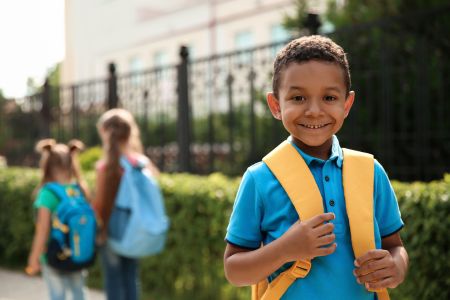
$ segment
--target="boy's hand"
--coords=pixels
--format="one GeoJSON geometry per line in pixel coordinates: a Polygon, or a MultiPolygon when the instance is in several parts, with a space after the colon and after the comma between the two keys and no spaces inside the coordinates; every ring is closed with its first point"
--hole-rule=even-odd
{"type": "Polygon", "coordinates": [[[304,221],[299,221],[292,225],[283,235],[280,239],[284,245],[284,254],[286,262],[295,261],[301,259],[311,259],[318,256],[325,256],[334,252],[337,246],[334,242],[335,236],[333,232],[334,226],[332,223],[324,223],[331,220],[335,217],[333,213],[325,213],[304,221]]]}
{"type": "Polygon", "coordinates": [[[371,290],[377,290],[387,288],[396,288],[403,280],[404,276],[395,263],[395,261],[388,250],[379,249],[369,251],[355,260],[355,266],[357,267],[354,271],[354,275],[355,275],[358,283],[365,285],[366,289],[371,290]]]}

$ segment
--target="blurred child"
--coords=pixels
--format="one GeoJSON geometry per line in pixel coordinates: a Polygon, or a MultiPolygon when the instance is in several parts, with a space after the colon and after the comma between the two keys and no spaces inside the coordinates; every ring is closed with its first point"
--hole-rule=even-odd
{"type": "Polygon", "coordinates": [[[120,183],[123,170],[120,164],[120,158],[125,157],[133,166],[137,160],[144,160],[148,162],[147,167],[153,175],[158,175],[159,171],[143,153],[142,145],[139,134],[139,129],[131,113],[123,109],[111,109],[103,114],[98,121],[97,128],[102,141],[103,149],[103,157],[97,164],[96,194],[94,204],[95,209],[102,225],[101,227],[98,241],[102,246],[100,252],[104,276],[107,299],[130,300],[138,299],[138,263],[137,259],[122,256],[114,252],[106,242],[108,235],[108,224],[114,206],[120,183]]]}
{"type": "MultiPolygon", "coordinates": [[[[267,102],[273,116],[281,122],[290,136],[283,144],[289,147],[295,158],[303,162],[312,181],[302,177],[292,180],[299,186],[306,181],[308,186],[300,191],[298,199],[290,199],[284,188],[265,161],[250,166],[244,175],[237,195],[226,238],[227,243],[224,258],[225,273],[229,281],[237,286],[252,285],[268,277],[271,292],[278,288],[283,299],[376,299],[377,295],[372,291],[382,289],[383,295],[387,297],[384,289],[397,287],[404,280],[408,266],[408,256],[399,234],[403,224],[396,198],[388,178],[382,166],[375,160],[365,169],[359,168],[359,173],[372,175],[373,197],[369,194],[367,208],[373,212],[372,218],[363,220],[372,226],[374,234],[367,233],[374,243],[373,248],[357,257],[352,249],[353,227],[349,225],[347,192],[343,183],[343,171],[347,161],[335,134],[339,131],[349,113],[355,98],[354,92],[350,90],[350,75],[348,62],[344,50],[329,38],[318,36],[308,36],[291,41],[278,54],[274,62],[273,89],[267,96],[267,102]],[[306,202],[307,194],[317,190],[319,200],[324,212],[311,218],[299,220],[299,216],[291,201],[306,202]],[[287,271],[296,261],[312,260],[310,265],[287,271]],[[305,275],[297,269],[309,272],[305,275]]],[[[301,168],[293,170],[290,163],[279,164],[281,169],[291,174],[301,168]]]]}
{"type": "Polygon", "coordinates": [[[62,144],[58,144],[52,139],[45,139],[38,142],[35,149],[41,154],[40,167],[42,174],[42,178],[40,183],[35,190],[36,199],[33,206],[37,209],[37,216],[35,232],[26,270],[29,275],[34,275],[41,271],[47,284],[51,300],[64,300],[66,292],[70,292],[75,299],[85,300],[84,283],[87,272],[81,271],[64,272],[55,269],[48,265],[46,257],[47,245],[51,227],[51,220],[60,203],[60,199],[44,185],[47,183],[55,182],[68,188],[79,189],[87,199],[88,193],[87,186],[81,177],[77,157],[77,153],[83,149],[83,143],[77,140],[70,141],[68,145],[62,144]]]}

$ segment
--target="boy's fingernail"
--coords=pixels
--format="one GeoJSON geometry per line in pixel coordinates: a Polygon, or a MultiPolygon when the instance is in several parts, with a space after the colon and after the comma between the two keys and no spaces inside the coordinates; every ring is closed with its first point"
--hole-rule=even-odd
{"type": "Polygon", "coordinates": [[[354,265],[357,267],[359,267],[359,264],[356,259],[354,262],[354,265]]]}
{"type": "Polygon", "coordinates": [[[357,283],[360,284],[362,283],[360,281],[358,277],[357,279],[357,283]]]}

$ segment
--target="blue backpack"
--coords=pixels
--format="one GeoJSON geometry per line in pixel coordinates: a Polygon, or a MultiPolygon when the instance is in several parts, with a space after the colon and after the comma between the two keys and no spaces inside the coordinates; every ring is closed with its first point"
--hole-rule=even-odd
{"type": "Polygon", "coordinates": [[[122,176],[112,212],[108,224],[108,244],[114,252],[122,256],[133,258],[138,258],[156,254],[163,250],[169,226],[169,220],[165,212],[163,198],[157,182],[145,167],[149,161],[144,157],[139,158],[136,165],[132,165],[127,158],[122,157],[120,162],[124,172],[122,176]]]}
{"type": "Polygon", "coordinates": [[[55,182],[49,182],[43,186],[57,196],[60,202],[52,216],[52,222],[49,242],[46,255],[48,264],[56,269],[64,271],[76,271],[87,267],[93,264],[95,260],[95,241],[97,225],[95,214],[92,208],[85,198],[79,186],[77,185],[65,186],[55,182]]]}

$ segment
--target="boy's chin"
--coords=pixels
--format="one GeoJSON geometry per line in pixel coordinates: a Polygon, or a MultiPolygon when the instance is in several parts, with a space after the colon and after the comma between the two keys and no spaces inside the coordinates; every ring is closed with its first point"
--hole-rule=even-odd
{"type": "Polygon", "coordinates": [[[326,146],[329,145],[332,138],[333,137],[331,137],[324,139],[312,139],[298,138],[294,136],[293,135],[294,141],[295,141],[297,145],[309,147],[313,148],[326,146]]]}

